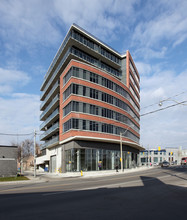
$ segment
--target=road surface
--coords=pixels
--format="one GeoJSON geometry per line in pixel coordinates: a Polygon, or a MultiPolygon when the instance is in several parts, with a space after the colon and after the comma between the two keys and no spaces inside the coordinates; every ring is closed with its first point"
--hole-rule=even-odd
{"type": "Polygon", "coordinates": [[[152,219],[150,220],[159,219],[178,219],[186,219],[187,213],[187,167],[175,166],[174,167],[150,169],[149,170],[133,173],[108,176],[99,177],[77,178],[61,178],[54,181],[26,184],[18,184],[0,185],[0,220],[9,219],[56,219],[85,219],[89,220],[96,219],[152,219]]]}

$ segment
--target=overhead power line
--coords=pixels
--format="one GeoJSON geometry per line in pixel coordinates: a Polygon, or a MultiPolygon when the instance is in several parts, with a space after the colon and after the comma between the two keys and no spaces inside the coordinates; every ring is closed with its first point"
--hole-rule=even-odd
{"type": "Polygon", "coordinates": [[[140,115],[140,117],[150,114],[160,111],[173,107],[179,105],[183,104],[187,102],[187,100],[185,101],[183,101],[169,106],[162,108],[152,111],[145,113],[140,115]]]}
{"type": "Polygon", "coordinates": [[[32,133],[22,134],[16,134],[4,133],[0,133],[0,135],[13,136],[28,136],[33,134],[33,131],[32,133]]]}
{"type": "MultiPolygon", "coordinates": [[[[166,101],[178,96],[183,94],[186,93],[187,93],[187,91],[183,91],[183,92],[177,94],[173,96],[166,98],[163,100],[161,101],[166,101]]],[[[159,104],[159,102],[158,102],[151,104],[147,106],[141,108],[141,110],[146,108],[151,107],[157,104],[159,104]]]]}

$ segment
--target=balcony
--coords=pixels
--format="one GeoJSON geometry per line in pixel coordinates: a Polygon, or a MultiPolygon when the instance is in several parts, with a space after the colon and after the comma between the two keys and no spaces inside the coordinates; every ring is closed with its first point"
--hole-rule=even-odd
{"type": "Polygon", "coordinates": [[[47,116],[47,112],[48,114],[50,109],[51,111],[52,107],[56,108],[58,106],[59,100],[59,94],[57,94],[53,99],[48,106],[42,113],[40,116],[40,120],[42,120],[47,116]]]}
{"type": "Polygon", "coordinates": [[[59,122],[56,123],[45,132],[41,135],[40,136],[40,141],[44,141],[44,139],[48,138],[48,137],[56,132],[59,128],[59,122]]]}
{"type": "Polygon", "coordinates": [[[44,129],[46,127],[44,126],[48,126],[46,125],[50,123],[53,121],[58,117],[55,117],[59,115],[59,109],[57,109],[40,125],[40,130],[44,129]]]}
{"type": "Polygon", "coordinates": [[[57,81],[52,88],[48,94],[45,98],[43,102],[42,102],[40,106],[40,110],[44,110],[43,109],[45,105],[49,99],[58,88],[60,86],[59,81],[57,81]]]}
{"type": "Polygon", "coordinates": [[[49,76],[52,72],[53,69],[57,62],[57,61],[59,58],[69,39],[71,35],[71,33],[68,33],[61,45],[57,53],[50,66],[44,78],[44,81],[41,87],[42,90],[44,86],[45,85],[47,80],[49,76]]]}
{"type": "Polygon", "coordinates": [[[51,146],[57,145],[59,142],[59,136],[57,136],[48,141],[44,143],[41,147],[42,150],[51,146]]]}
{"type": "Polygon", "coordinates": [[[53,82],[54,80],[57,76],[62,66],[70,53],[70,48],[69,48],[58,65],[56,69],[50,79],[46,85],[44,91],[43,89],[43,94],[46,93],[46,92],[50,86],[53,82]]]}
{"type": "Polygon", "coordinates": [[[44,164],[46,162],[44,161],[49,161],[50,160],[50,156],[48,155],[44,155],[42,156],[36,157],[36,165],[44,164]]]}
{"type": "MultiPolygon", "coordinates": [[[[103,59],[104,57],[105,62],[108,62],[106,63],[110,64],[112,63],[116,68],[120,68],[121,66],[121,61],[119,55],[117,55],[117,56],[112,53],[106,51],[105,49],[101,50],[101,45],[98,44],[91,40],[84,37],[82,34],[74,32],[71,37],[77,42],[86,48],[85,51],[89,50],[92,55],[97,57],[99,60],[101,55],[103,59]],[[88,43],[88,41],[92,41],[93,42],[88,43]]],[[[105,48],[105,44],[101,42],[102,43],[105,48]]],[[[107,44],[106,46],[108,47],[107,44]]],[[[117,51],[116,53],[118,53],[117,51]]]]}

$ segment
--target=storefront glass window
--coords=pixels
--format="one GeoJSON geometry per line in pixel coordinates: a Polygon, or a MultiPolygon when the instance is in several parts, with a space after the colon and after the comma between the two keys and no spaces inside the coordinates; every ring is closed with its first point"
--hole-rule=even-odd
{"type": "MultiPolygon", "coordinates": [[[[115,170],[117,165],[119,170],[121,168],[120,156],[121,157],[120,151],[109,150],[99,149],[72,149],[65,151],[66,165],[66,172],[86,171],[108,170],[115,170]]],[[[137,154],[129,152],[123,152],[123,168],[126,169],[131,168],[137,166],[137,154]]]]}

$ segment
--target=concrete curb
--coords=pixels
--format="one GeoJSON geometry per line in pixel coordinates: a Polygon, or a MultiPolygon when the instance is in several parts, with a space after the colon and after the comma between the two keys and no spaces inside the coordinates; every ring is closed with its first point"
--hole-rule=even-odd
{"type": "Polygon", "coordinates": [[[91,171],[83,172],[83,176],[81,176],[81,172],[77,172],[59,173],[49,173],[38,171],[37,170],[36,177],[35,179],[32,171],[26,171],[25,170],[24,175],[30,179],[28,180],[18,181],[0,182],[0,185],[5,185],[24,184],[39,183],[52,181],[59,180],[65,178],[78,178],[76,177],[85,178],[90,178],[107,176],[114,175],[120,175],[130,173],[138,172],[151,169],[155,167],[142,167],[138,168],[135,168],[123,170],[125,171],[123,172],[122,173],[120,169],[117,173],[115,170],[103,171],[91,171]]]}

